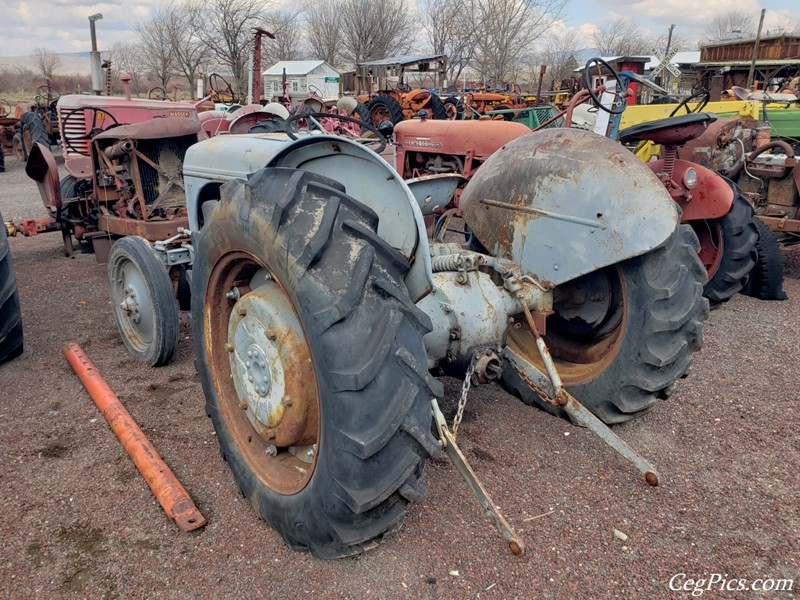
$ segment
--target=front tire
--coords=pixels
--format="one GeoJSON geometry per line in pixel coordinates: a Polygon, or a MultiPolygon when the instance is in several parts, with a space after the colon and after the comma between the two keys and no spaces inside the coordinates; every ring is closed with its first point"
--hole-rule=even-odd
{"type": "Polygon", "coordinates": [[[138,236],[128,236],[115,241],[108,256],[107,271],[110,297],[117,327],[125,346],[134,357],[152,367],[166,365],[171,361],[177,346],[178,330],[178,311],[171,280],[167,271],[147,240],[138,236]]]}
{"type": "Polygon", "coordinates": [[[269,167],[255,174],[246,182],[237,179],[223,186],[221,202],[208,203],[206,224],[194,238],[196,251],[192,282],[192,311],[197,367],[221,451],[244,495],[294,550],[307,549],[320,558],[335,558],[363,552],[401,525],[408,504],[425,495],[420,478],[425,459],[440,449],[431,431],[430,397],[442,394],[441,384],[429,376],[422,336],[431,329],[430,319],[410,302],[403,280],[408,260],[376,235],[378,218],[371,210],[348,196],[336,181],[298,170],[269,167]]]}
{"type": "Polygon", "coordinates": [[[0,215],[0,363],[7,362],[23,353],[23,332],[20,303],[14,268],[7,237],[6,230],[3,224],[2,215],[0,215]]]}
{"type": "MultiPolygon", "coordinates": [[[[555,290],[555,314],[548,318],[545,339],[566,388],[591,411],[607,424],[624,422],[640,416],[671,394],[676,381],[687,374],[695,352],[702,348],[702,322],[708,315],[708,303],[702,294],[706,275],[697,255],[698,241],[688,226],[680,225],[663,245],[648,253],[576,279],[555,290]]],[[[507,368],[503,375],[504,384],[525,402],[566,418],[562,409],[542,401],[513,368],[507,368]]],[[[509,329],[509,345],[543,370],[532,336],[525,328],[509,329]]]]}

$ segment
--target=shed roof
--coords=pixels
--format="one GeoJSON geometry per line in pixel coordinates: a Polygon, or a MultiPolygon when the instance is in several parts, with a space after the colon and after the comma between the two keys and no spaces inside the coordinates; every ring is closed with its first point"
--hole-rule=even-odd
{"type": "Polygon", "coordinates": [[[261,74],[266,75],[282,75],[285,68],[287,75],[306,75],[326,63],[322,60],[308,60],[304,61],[279,61],[261,74]]]}
{"type": "Polygon", "coordinates": [[[420,62],[429,62],[445,58],[447,58],[447,54],[437,54],[435,55],[411,55],[392,57],[379,60],[362,62],[358,65],[371,66],[385,66],[398,65],[403,66],[420,62]]]}

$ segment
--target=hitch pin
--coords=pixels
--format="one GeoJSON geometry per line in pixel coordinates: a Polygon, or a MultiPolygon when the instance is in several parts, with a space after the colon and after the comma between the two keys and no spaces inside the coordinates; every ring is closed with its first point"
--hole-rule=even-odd
{"type": "Polygon", "coordinates": [[[563,385],[551,356],[538,330],[526,303],[520,297],[520,302],[528,325],[535,339],[538,350],[554,389],[553,401],[563,408],[573,421],[589,429],[619,454],[634,465],[645,477],[646,482],[652,486],[658,486],[660,478],[655,468],[566,390],[563,385]]]}
{"type": "Polygon", "coordinates": [[[448,428],[447,424],[435,398],[432,398],[432,405],[433,416],[441,443],[448,456],[473,493],[483,509],[485,514],[493,523],[499,534],[507,543],[512,554],[522,557],[525,553],[525,546],[523,541],[516,533],[503,516],[498,507],[478,479],[476,474],[459,448],[454,438],[448,428]]]}

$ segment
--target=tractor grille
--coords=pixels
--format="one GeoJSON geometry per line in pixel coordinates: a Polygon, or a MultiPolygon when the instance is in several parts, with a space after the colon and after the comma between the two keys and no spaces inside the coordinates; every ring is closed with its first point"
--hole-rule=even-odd
{"type": "Polygon", "coordinates": [[[62,126],[64,140],[69,140],[71,147],[67,145],[65,141],[62,141],[62,149],[65,156],[79,156],[81,152],[85,157],[89,152],[89,141],[85,138],[86,134],[85,113],[82,109],[77,111],[71,111],[63,121],[62,126]]]}
{"type": "MultiPolygon", "coordinates": [[[[160,173],[145,161],[139,160],[139,168],[145,204],[149,205],[155,202],[170,177],[181,178],[182,164],[188,147],[197,141],[196,135],[179,137],[156,140],[140,140],[137,149],[145,156],[160,167],[166,173],[160,173]]],[[[174,185],[169,192],[169,197],[161,201],[158,205],[164,208],[180,206],[184,203],[183,189],[174,185]]]]}

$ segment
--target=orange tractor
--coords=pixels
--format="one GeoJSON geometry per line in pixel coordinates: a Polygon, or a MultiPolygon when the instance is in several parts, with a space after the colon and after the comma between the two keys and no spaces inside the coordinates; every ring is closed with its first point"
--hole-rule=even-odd
{"type": "Polygon", "coordinates": [[[366,94],[357,97],[358,102],[366,104],[372,118],[372,123],[375,127],[383,121],[390,121],[394,124],[417,116],[420,110],[427,110],[429,118],[444,120],[448,118],[448,114],[445,105],[438,95],[426,89],[414,89],[404,84],[399,84],[396,90],[381,90],[371,98],[366,94]]]}

